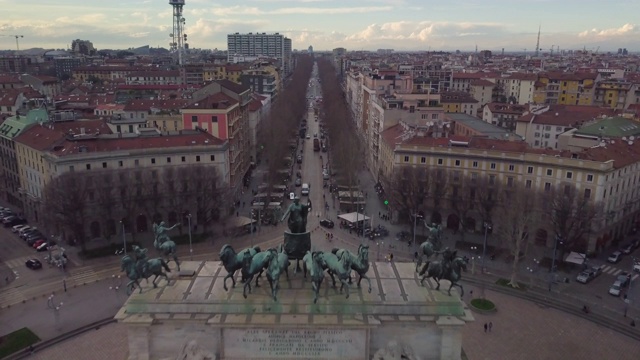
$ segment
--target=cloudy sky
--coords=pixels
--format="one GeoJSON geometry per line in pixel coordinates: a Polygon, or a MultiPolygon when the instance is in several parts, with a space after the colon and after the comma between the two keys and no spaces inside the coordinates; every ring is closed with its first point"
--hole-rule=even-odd
{"type": "MultiPolygon", "coordinates": [[[[348,50],[375,50],[379,48],[392,48],[398,50],[464,50],[483,49],[513,51],[531,51],[535,48],[538,26],[542,27],[540,47],[546,51],[553,45],[566,49],[594,49],[600,46],[600,51],[628,48],[631,52],[640,50],[640,0],[327,0],[186,0],[184,11],[189,45],[194,48],[226,49],[226,34],[237,32],[278,32],[292,38],[294,49],[305,49],[312,44],[317,51],[345,46],[348,50]]],[[[20,40],[20,48],[66,48],[76,38],[92,41],[97,48],[125,48],[145,45],[167,47],[172,29],[172,10],[168,0],[0,0],[5,10],[0,21],[0,35],[24,35],[20,40]]],[[[0,36],[0,49],[15,49],[15,37],[0,36]]]]}

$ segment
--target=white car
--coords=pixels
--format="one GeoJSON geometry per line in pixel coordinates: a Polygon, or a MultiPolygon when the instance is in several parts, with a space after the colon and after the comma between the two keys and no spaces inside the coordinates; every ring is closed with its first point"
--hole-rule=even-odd
{"type": "Polygon", "coordinates": [[[13,226],[11,230],[13,233],[17,233],[21,230],[26,228],[30,228],[30,226],[23,224],[21,225],[17,225],[13,226]]]}
{"type": "Polygon", "coordinates": [[[617,263],[620,261],[621,261],[623,255],[622,252],[618,251],[616,251],[610,255],[607,259],[608,262],[611,263],[617,263]]]}
{"type": "Polygon", "coordinates": [[[635,262],[633,266],[633,271],[636,272],[640,273],[640,262],[635,262]]]}
{"type": "Polygon", "coordinates": [[[613,285],[610,288],[608,292],[611,295],[616,296],[620,296],[622,288],[621,284],[619,281],[615,281],[613,285]]]}

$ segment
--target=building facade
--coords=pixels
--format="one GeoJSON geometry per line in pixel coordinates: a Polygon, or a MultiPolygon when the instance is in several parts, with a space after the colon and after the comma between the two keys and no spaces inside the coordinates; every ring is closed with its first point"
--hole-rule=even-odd
{"type": "Polygon", "coordinates": [[[244,34],[236,33],[227,35],[228,62],[234,62],[234,58],[239,55],[256,59],[260,57],[271,57],[278,60],[278,65],[283,69],[285,74],[290,74],[292,70],[292,44],[290,39],[278,33],[273,34],[259,33],[252,33],[244,34]]]}

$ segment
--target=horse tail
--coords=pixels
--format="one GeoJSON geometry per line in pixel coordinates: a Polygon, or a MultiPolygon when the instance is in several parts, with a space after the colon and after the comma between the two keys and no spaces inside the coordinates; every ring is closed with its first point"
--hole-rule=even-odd
{"type": "Polygon", "coordinates": [[[422,268],[421,270],[420,268],[419,274],[420,276],[424,275],[427,271],[429,267],[430,263],[430,262],[428,259],[424,264],[422,268]]]}
{"type": "Polygon", "coordinates": [[[166,272],[171,272],[171,271],[167,263],[164,259],[160,259],[161,264],[163,268],[164,268],[166,272]]]}

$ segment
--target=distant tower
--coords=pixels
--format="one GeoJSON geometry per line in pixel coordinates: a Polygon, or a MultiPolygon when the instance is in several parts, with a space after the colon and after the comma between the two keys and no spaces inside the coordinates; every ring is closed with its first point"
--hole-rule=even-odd
{"type": "Polygon", "coordinates": [[[169,0],[169,4],[173,7],[173,33],[169,35],[172,37],[172,41],[170,44],[170,50],[178,55],[178,63],[180,66],[183,65],[183,52],[185,47],[184,45],[187,39],[187,35],[183,33],[185,20],[182,15],[183,9],[184,4],[185,6],[185,0],[169,0]]]}
{"type": "Polygon", "coordinates": [[[539,25],[539,29],[537,38],[537,42],[535,50],[535,56],[537,57],[539,56],[540,44],[540,37],[541,25],[539,25]]]}

